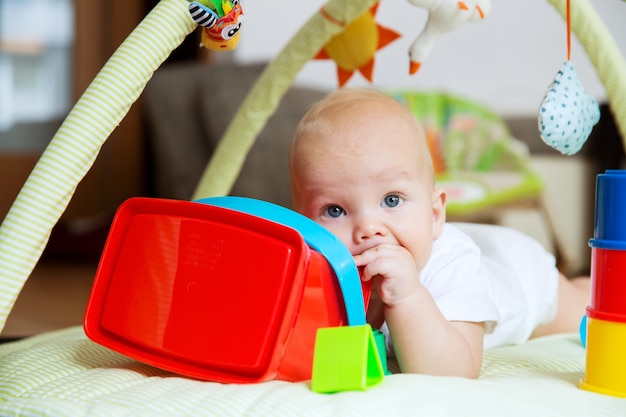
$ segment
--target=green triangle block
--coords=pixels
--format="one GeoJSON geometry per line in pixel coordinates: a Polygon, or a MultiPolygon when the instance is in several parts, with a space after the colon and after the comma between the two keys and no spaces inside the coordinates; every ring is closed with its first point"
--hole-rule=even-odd
{"type": "Polygon", "coordinates": [[[386,340],[385,336],[381,331],[377,329],[373,329],[373,334],[377,349],[378,354],[383,368],[384,375],[392,375],[388,368],[388,360],[386,350],[386,340]]]}
{"type": "Polygon", "coordinates": [[[384,378],[384,372],[371,326],[367,325],[321,328],[317,330],[313,363],[311,389],[316,392],[328,393],[352,390],[364,390],[381,382],[384,378]]]}

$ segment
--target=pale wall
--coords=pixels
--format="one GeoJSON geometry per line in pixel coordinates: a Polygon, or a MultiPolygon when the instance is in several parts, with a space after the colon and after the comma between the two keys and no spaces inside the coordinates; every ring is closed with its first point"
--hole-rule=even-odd
{"type": "MultiPolygon", "coordinates": [[[[547,88],[566,58],[566,28],[564,20],[554,7],[545,0],[492,0],[492,11],[485,20],[466,24],[455,31],[446,34],[441,38],[417,75],[408,76],[408,46],[422,29],[427,13],[403,0],[382,0],[377,15],[377,22],[401,33],[402,37],[377,53],[374,84],[383,88],[402,87],[437,88],[464,94],[492,105],[504,114],[535,113],[547,88]]],[[[245,22],[240,44],[234,54],[235,60],[244,62],[268,60],[274,57],[296,31],[326,1],[320,0],[295,1],[291,0],[274,0],[268,1],[244,0],[245,22]]],[[[626,2],[619,0],[593,0],[593,4],[624,53],[626,53],[626,2]]],[[[572,60],[585,87],[599,100],[605,97],[604,90],[584,50],[573,36],[572,60]]],[[[295,83],[319,86],[331,89],[336,87],[335,65],[328,61],[308,62],[299,75],[295,83]]],[[[355,74],[348,85],[355,86],[368,85],[360,74],[355,74]]]]}

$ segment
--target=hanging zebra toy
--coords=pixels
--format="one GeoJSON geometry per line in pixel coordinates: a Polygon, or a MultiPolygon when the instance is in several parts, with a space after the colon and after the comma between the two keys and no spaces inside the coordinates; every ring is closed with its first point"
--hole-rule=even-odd
{"type": "Polygon", "coordinates": [[[217,51],[224,51],[233,50],[237,45],[239,41],[241,27],[243,20],[243,11],[239,0],[203,0],[199,1],[192,1],[189,5],[189,11],[193,19],[198,25],[202,26],[202,45],[209,49],[217,51]]]}

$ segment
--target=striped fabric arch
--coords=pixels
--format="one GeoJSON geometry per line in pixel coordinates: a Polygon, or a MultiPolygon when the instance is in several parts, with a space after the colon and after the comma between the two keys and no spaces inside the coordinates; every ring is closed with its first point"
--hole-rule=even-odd
{"type": "Polygon", "coordinates": [[[7,318],[18,295],[45,248],[52,229],[66,208],[77,186],[94,162],[103,143],[127,113],[142,91],[156,69],[196,26],[188,12],[186,0],[162,0],[126,39],[97,75],[73,108],[45,150],[16,199],[0,228],[0,330],[4,327],[7,318]]]}

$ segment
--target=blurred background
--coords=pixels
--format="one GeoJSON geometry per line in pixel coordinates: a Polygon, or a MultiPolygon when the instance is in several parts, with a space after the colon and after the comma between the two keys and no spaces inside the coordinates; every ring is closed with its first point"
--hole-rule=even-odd
{"type": "MultiPolygon", "coordinates": [[[[593,231],[595,175],[609,168],[623,168],[624,150],[607,102],[606,93],[586,53],[573,35],[572,61],[584,86],[601,103],[602,117],[581,153],[571,157],[562,156],[542,143],[537,131],[537,111],[546,90],[567,57],[565,20],[546,0],[493,1],[491,12],[484,21],[470,23],[442,36],[416,76],[408,76],[408,47],[421,30],[427,17],[426,11],[399,0],[382,0],[376,15],[377,23],[401,33],[401,37],[375,54],[374,85],[381,88],[440,90],[475,99],[503,116],[516,137],[528,145],[533,166],[545,182],[545,198],[565,246],[572,273],[587,273],[590,258],[587,242],[593,231]]],[[[37,160],[71,108],[112,53],[158,1],[141,0],[0,0],[0,220],[4,217],[37,160]]],[[[80,185],[65,214],[55,228],[42,260],[31,277],[2,335],[7,339],[80,323],[85,302],[112,216],[120,203],[130,196],[155,195],[152,157],[149,146],[151,130],[141,97],[106,143],[92,169],[80,185]]],[[[199,46],[199,33],[194,31],[166,62],[163,67],[183,62],[201,62],[209,65],[257,63],[271,61],[303,23],[325,3],[321,0],[288,1],[284,0],[259,1],[243,0],[245,21],[239,46],[232,52],[209,53],[199,46]]],[[[337,89],[336,64],[329,60],[314,60],[303,66],[294,85],[322,90],[337,89]]],[[[597,0],[592,2],[622,51],[626,56],[626,2],[619,0],[597,0]]],[[[530,212],[508,212],[502,222],[524,230],[550,245],[543,223],[530,212]]],[[[356,72],[347,86],[371,85],[356,72]]]]}

